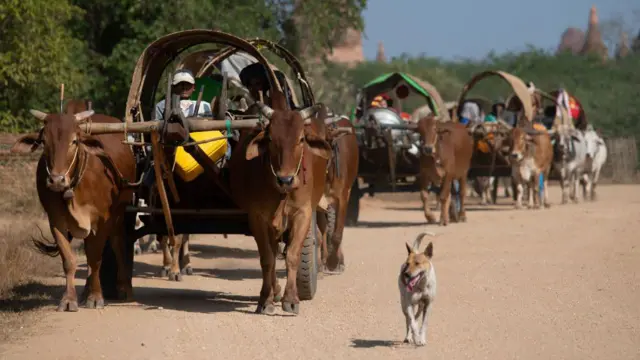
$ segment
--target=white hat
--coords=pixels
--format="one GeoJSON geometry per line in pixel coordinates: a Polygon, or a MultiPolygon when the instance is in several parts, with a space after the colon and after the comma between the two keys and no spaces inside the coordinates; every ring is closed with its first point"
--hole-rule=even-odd
{"type": "Polygon", "coordinates": [[[195,84],[195,80],[190,70],[183,69],[178,71],[174,74],[173,78],[172,85],[175,85],[181,82],[187,82],[191,84],[195,84]]]}

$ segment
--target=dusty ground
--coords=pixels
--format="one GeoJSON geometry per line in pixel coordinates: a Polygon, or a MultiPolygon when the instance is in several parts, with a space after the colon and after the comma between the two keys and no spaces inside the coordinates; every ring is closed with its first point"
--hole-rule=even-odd
{"type": "MultiPolygon", "coordinates": [[[[161,359],[178,357],[188,359],[278,358],[301,359],[413,359],[418,358],[451,359],[640,359],[640,186],[602,186],[598,203],[558,206],[558,188],[551,189],[554,205],[550,210],[516,211],[506,204],[486,208],[470,205],[468,223],[428,227],[442,235],[433,240],[439,292],[433,309],[426,348],[399,345],[404,335],[404,320],[400,309],[396,278],[406,253],[403,241],[411,242],[420,231],[426,229],[416,201],[391,202],[365,198],[361,215],[362,227],[346,229],[347,271],[342,275],[322,278],[315,300],[302,303],[299,317],[253,315],[260,286],[258,260],[252,237],[209,238],[196,236],[191,247],[196,273],[179,284],[156,277],[162,255],[148,254],[137,258],[134,281],[136,304],[110,304],[103,310],[80,309],[79,313],[56,313],[51,305],[43,309],[36,327],[16,331],[16,338],[2,348],[1,359],[161,359]]],[[[47,289],[60,295],[59,286],[47,289]]],[[[83,278],[87,270],[81,270],[78,278],[83,278]]]]}

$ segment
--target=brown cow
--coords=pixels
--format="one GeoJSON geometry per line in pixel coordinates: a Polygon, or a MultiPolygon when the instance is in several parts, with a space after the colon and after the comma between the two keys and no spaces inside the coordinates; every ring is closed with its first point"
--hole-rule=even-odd
{"type": "Polygon", "coordinates": [[[444,123],[440,122],[431,114],[418,120],[417,129],[421,137],[422,145],[420,160],[420,179],[421,197],[423,204],[425,217],[429,223],[435,223],[435,218],[429,208],[428,200],[429,184],[438,184],[440,188],[440,225],[447,225],[449,221],[449,213],[451,204],[450,197],[453,180],[457,180],[460,185],[459,191],[461,208],[459,213],[453,212],[456,216],[455,221],[466,221],[464,202],[466,190],[467,173],[469,169],[473,152],[473,140],[465,126],[459,123],[448,122],[444,123]]]}
{"type": "Polygon", "coordinates": [[[47,114],[31,109],[34,116],[45,123],[40,133],[22,136],[12,147],[11,152],[32,152],[42,144],[44,150],[36,169],[36,183],[39,199],[47,215],[55,244],[35,242],[39,249],[52,256],[61,255],[66,281],[66,290],[58,306],[58,311],[78,311],[78,301],[74,283],[76,268],[76,259],[70,244],[71,238],[83,239],[89,270],[89,274],[81,300],[89,308],[102,308],[104,304],[99,275],[103,251],[107,237],[111,236],[111,244],[115,253],[118,267],[118,294],[120,298],[130,299],[132,292],[131,285],[126,274],[123,256],[123,223],[126,205],[130,203],[133,196],[132,190],[125,185],[126,181],[134,181],[136,168],[134,157],[129,146],[122,144],[122,134],[89,136],[82,132],[78,124],[90,117],[97,123],[121,123],[118,119],[89,111],[74,114],[47,114]]]}
{"type": "Polygon", "coordinates": [[[344,272],[344,256],[341,245],[346,218],[348,202],[350,197],[352,186],[357,177],[359,156],[359,150],[354,128],[348,118],[343,118],[333,123],[337,127],[349,127],[353,129],[352,134],[341,134],[334,138],[329,130],[329,140],[334,148],[333,155],[327,173],[327,181],[325,192],[328,201],[333,210],[328,212],[330,217],[326,237],[322,244],[322,262],[326,267],[325,272],[344,272]]]}
{"type": "Polygon", "coordinates": [[[256,135],[255,132],[242,132],[240,142],[234,149],[229,163],[231,192],[236,204],[248,213],[249,225],[258,247],[263,278],[263,283],[256,312],[270,314],[275,313],[274,298],[279,298],[280,288],[276,278],[275,263],[279,240],[285,231],[289,230],[289,241],[286,254],[287,281],[282,301],[283,311],[297,314],[299,311],[299,300],[296,281],[302,246],[310,228],[312,212],[318,205],[323,195],[326,178],[325,174],[328,160],[331,154],[331,147],[313,128],[320,125],[305,126],[303,121],[311,116],[312,108],[299,111],[287,110],[283,95],[277,91],[272,94],[273,109],[265,105],[259,105],[264,116],[269,119],[268,125],[256,135]]]}
{"type": "Polygon", "coordinates": [[[550,207],[548,200],[548,178],[553,159],[553,149],[549,134],[545,131],[527,130],[517,127],[512,129],[511,134],[511,138],[512,142],[511,151],[512,173],[513,179],[517,186],[517,196],[515,207],[518,209],[522,208],[523,184],[528,186],[527,192],[529,196],[529,207],[539,208],[540,204],[540,190],[539,177],[541,173],[544,175],[544,197],[543,201],[545,207],[550,207]]]}

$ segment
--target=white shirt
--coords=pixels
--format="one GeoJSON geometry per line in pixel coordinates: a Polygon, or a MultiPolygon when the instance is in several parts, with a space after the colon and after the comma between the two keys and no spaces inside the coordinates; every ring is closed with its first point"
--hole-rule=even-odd
{"type": "MultiPolygon", "coordinates": [[[[184,100],[180,100],[180,107],[184,116],[189,117],[194,116],[195,105],[197,101],[193,100],[186,99],[184,100]]],[[[198,115],[206,117],[208,116],[212,116],[212,112],[210,104],[202,100],[198,111],[198,115]]],[[[156,120],[160,120],[164,118],[163,117],[165,106],[165,99],[156,104],[156,120]]]]}

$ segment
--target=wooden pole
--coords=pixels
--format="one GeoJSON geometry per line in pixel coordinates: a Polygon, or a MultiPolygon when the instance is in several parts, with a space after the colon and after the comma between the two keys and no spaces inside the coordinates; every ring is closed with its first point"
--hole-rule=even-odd
{"type": "MultiPolygon", "coordinates": [[[[152,121],[129,123],[125,125],[125,123],[91,123],[91,134],[97,134],[124,133],[126,125],[127,133],[150,133],[161,129],[163,121],[157,120],[152,121]]],[[[189,132],[196,132],[216,130],[227,130],[227,120],[212,120],[200,117],[190,117],[186,119],[189,127],[189,132]]],[[[256,127],[259,122],[257,118],[255,119],[241,119],[229,121],[229,129],[251,129],[256,127]]],[[[346,127],[338,127],[339,132],[352,132],[350,128],[346,127]]],[[[87,132],[89,128],[88,124],[84,123],[79,126],[83,131],[87,132]]],[[[304,122],[307,125],[311,124],[313,120],[309,119],[304,122]]],[[[268,120],[264,118],[264,123],[267,124],[268,120]]]]}
{"type": "Polygon", "coordinates": [[[60,92],[60,112],[62,115],[63,111],[64,93],[64,83],[61,83],[60,92]]]}

